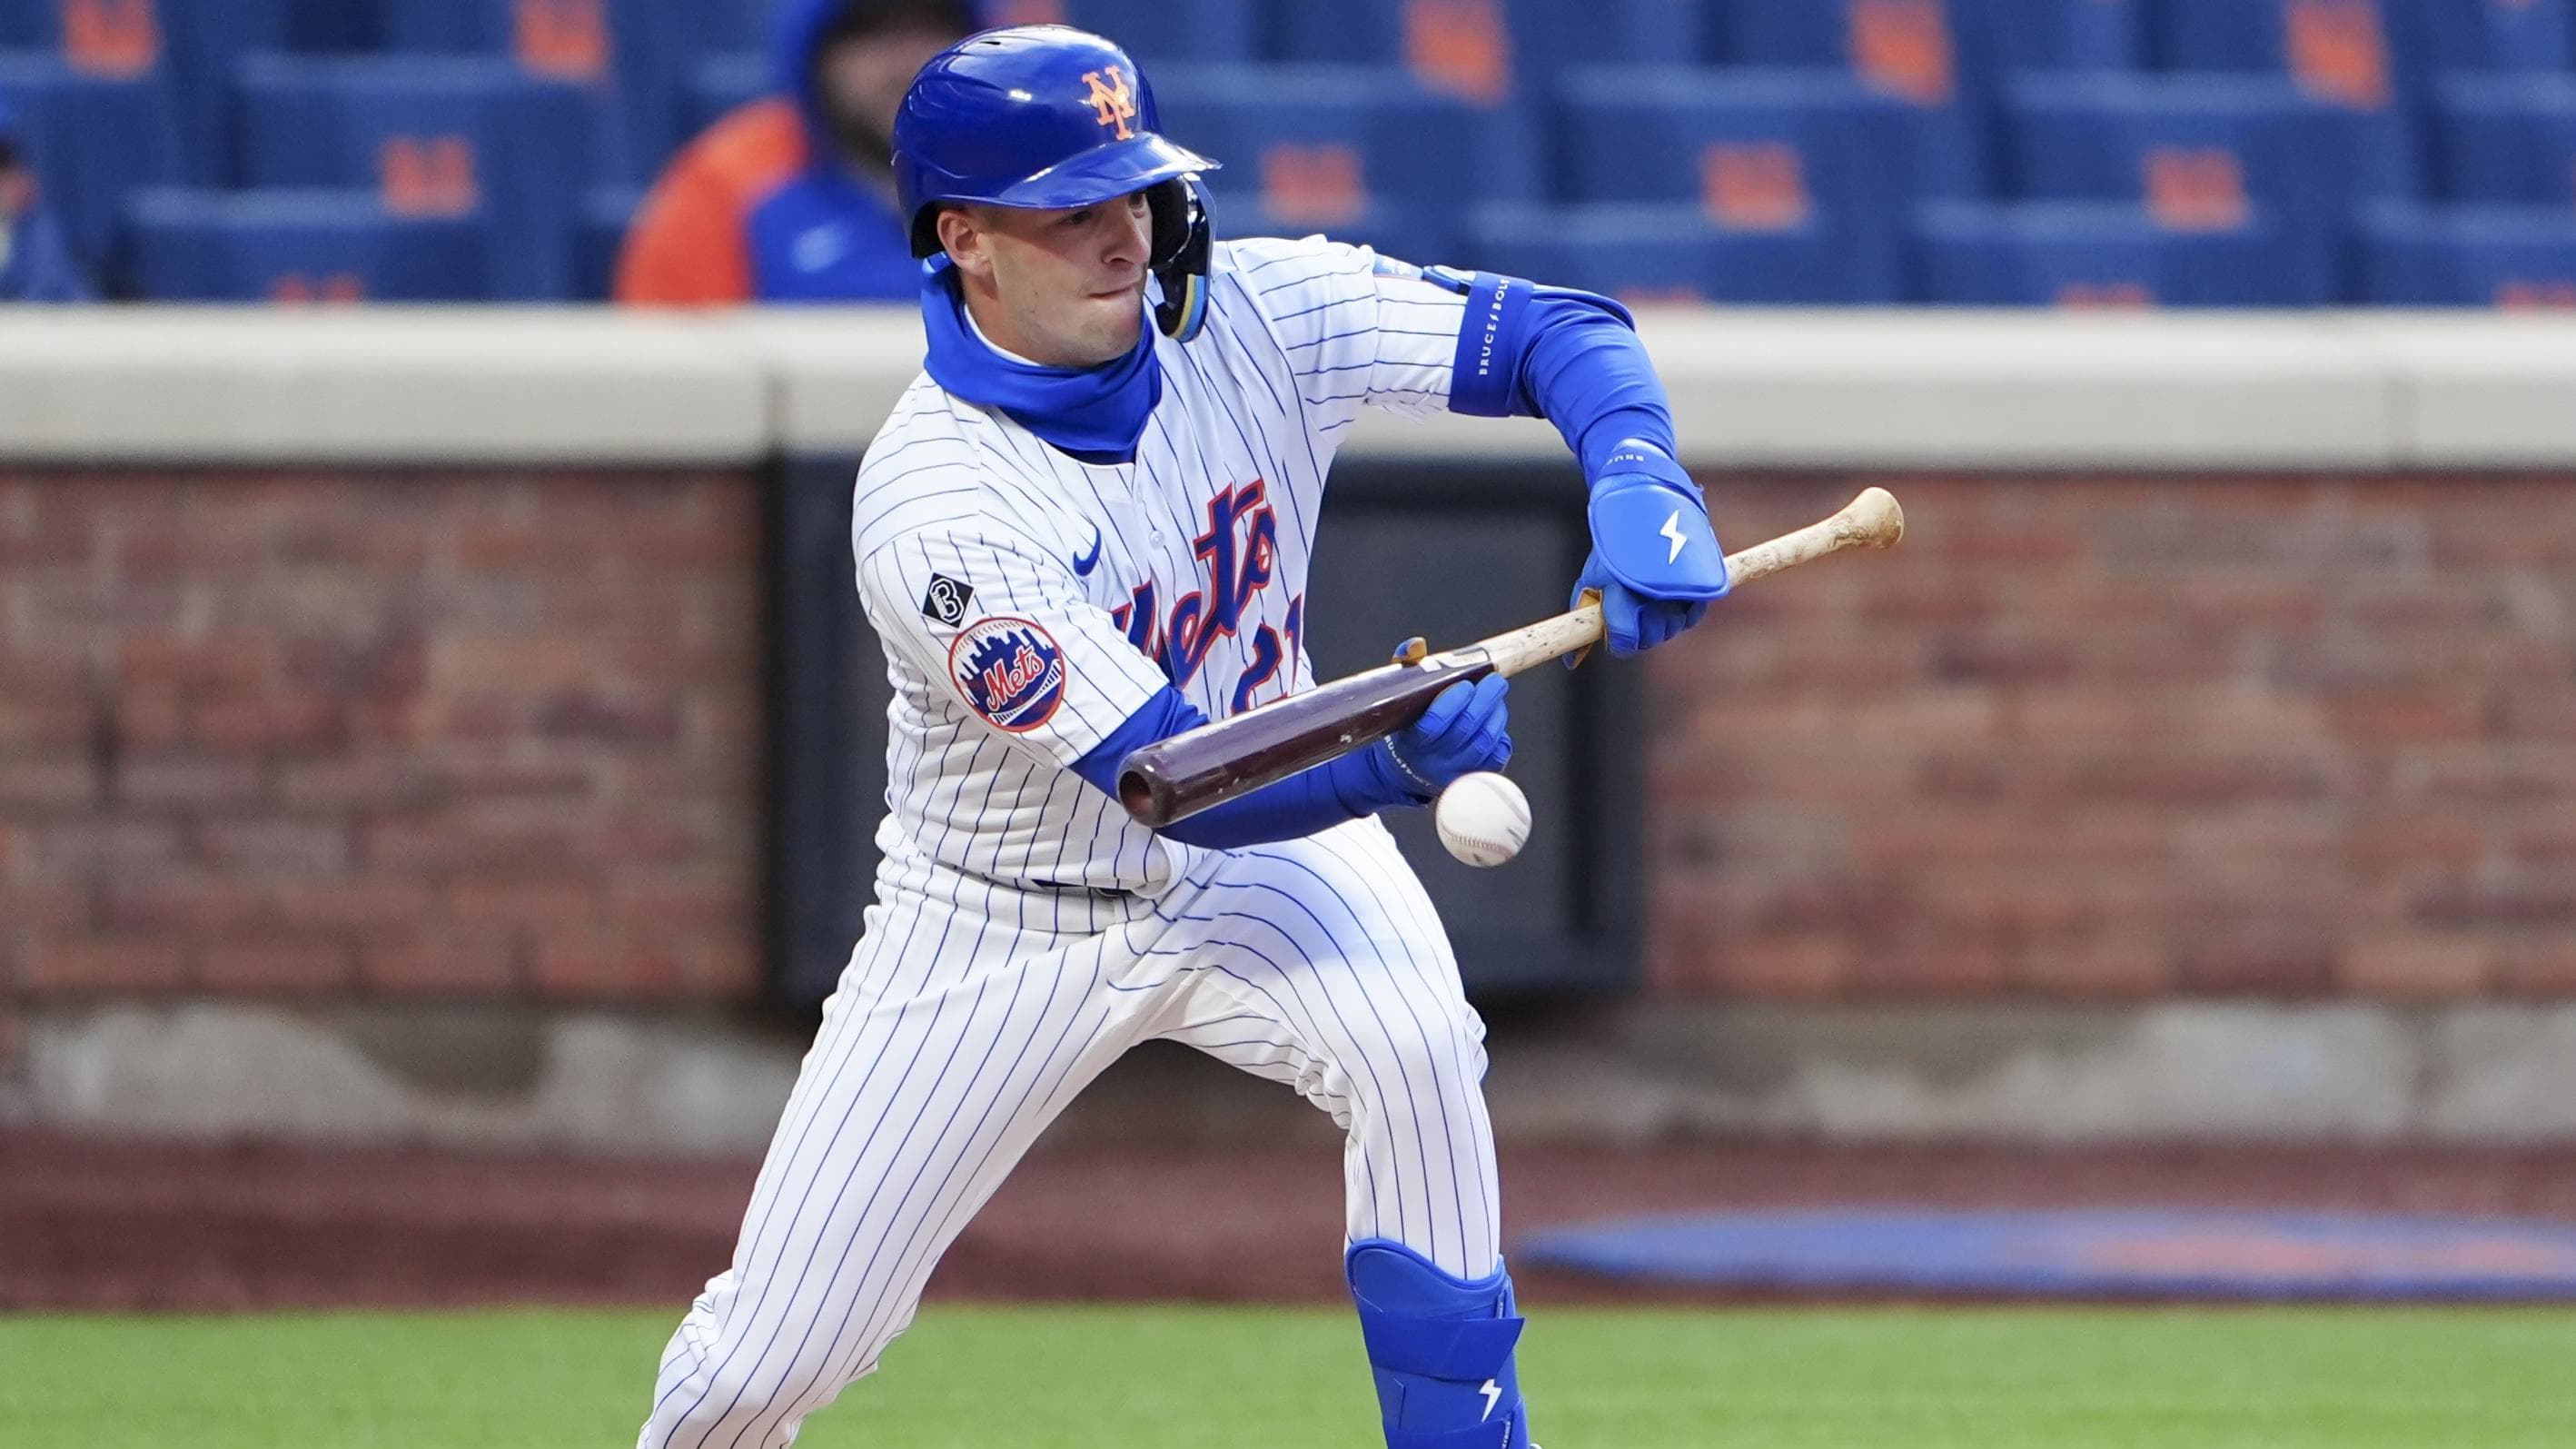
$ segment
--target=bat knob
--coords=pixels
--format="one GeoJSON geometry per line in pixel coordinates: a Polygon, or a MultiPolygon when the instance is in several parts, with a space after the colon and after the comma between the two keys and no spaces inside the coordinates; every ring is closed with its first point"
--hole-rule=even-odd
{"type": "Polygon", "coordinates": [[[1422,636],[1413,636],[1399,645],[1393,655],[1393,662],[1402,665],[1420,664],[1428,655],[1427,640],[1422,636]]]}

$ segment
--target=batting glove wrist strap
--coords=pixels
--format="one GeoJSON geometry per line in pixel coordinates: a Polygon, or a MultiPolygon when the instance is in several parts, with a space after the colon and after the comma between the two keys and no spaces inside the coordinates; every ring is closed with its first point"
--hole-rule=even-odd
{"type": "Polygon", "coordinates": [[[1646,598],[1702,603],[1725,594],[1728,583],[1724,559],[1700,490],[1676,461],[1650,444],[1628,439],[1610,450],[1592,483],[1588,514],[1596,561],[1613,579],[1646,598]]]}

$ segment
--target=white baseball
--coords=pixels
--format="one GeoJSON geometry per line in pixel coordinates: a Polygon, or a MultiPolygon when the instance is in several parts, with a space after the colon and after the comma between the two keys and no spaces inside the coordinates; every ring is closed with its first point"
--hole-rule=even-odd
{"type": "Polygon", "coordinates": [[[1456,859],[1475,867],[1494,867],[1512,859],[1526,842],[1533,819],[1523,790],[1504,775],[1492,772],[1473,772],[1456,778],[1439,797],[1435,810],[1435,825],[1442,844],[1456,859]]]}

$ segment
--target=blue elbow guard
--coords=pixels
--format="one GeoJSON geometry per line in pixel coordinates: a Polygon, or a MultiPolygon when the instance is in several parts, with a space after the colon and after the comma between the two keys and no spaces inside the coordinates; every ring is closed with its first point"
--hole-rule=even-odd
{"type": "Polygon", "coordinates": [[[1346,1256],[1346,1275],[1356,1305],[1380,1403],[1388,1449],[1528,1449],[1528,1416],[1518,1388],[1513,1352],[1525,1321],[1517,1315],[1509,1275],[1500,1267],[1489,1277],[1471,1281],[1453,1278],[1414,1250],[1384,1239],[1355,1242],[1346,1256]]]}
{"type": "Polygon", "coordinates": [[[1667,453],[1629,439],[1614,447],[1602,466],[1589,502],[1589,523],[1599,562],[1621,583],[1641,595],[1658,600],[1705,601],[1724,595],[1728,585],[1725,563],[1698,487],[1667,453]]]}

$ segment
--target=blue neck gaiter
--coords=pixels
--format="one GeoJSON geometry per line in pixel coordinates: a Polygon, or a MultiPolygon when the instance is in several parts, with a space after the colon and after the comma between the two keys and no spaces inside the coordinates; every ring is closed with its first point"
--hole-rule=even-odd
{"type": "Polygon", "coordinates": [[[1049,444],[1088,463],[1129,462],[1162,389],[1151,323],[1140,326],[1137,343],[1127,355],[1097,367],[1078,370],[1037,365],[1003,356],[970,331],[952,267],[944,257],[933,257],[923,266],[922,309],[927,339],[926,369],[939,386],[974,405],[998,408],[1049,444]]]}

